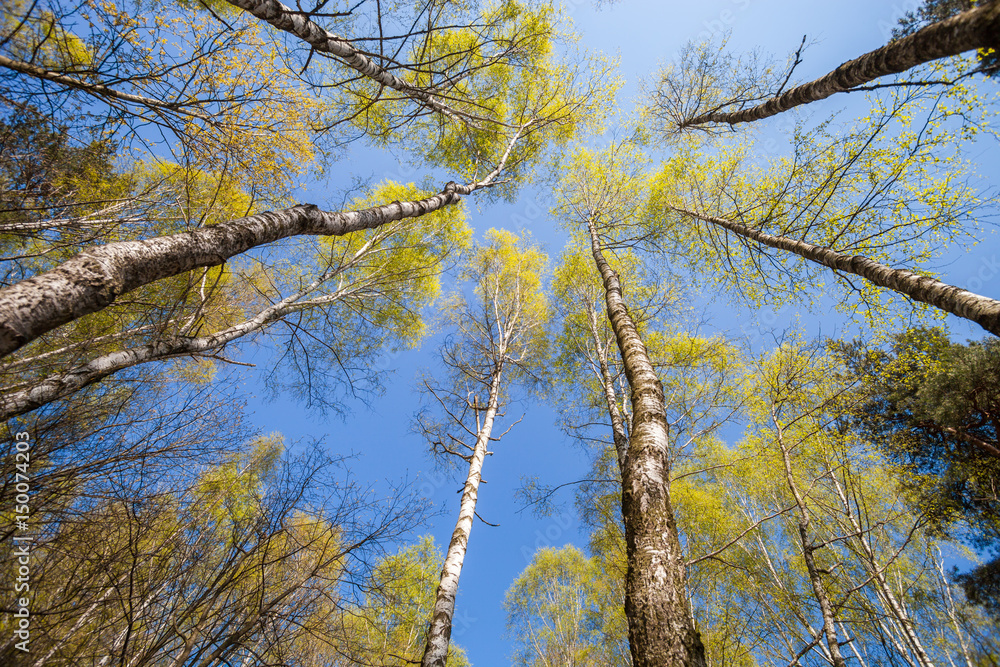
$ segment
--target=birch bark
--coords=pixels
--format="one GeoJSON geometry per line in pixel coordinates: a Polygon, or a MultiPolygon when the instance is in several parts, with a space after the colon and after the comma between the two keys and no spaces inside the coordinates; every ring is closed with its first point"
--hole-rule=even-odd
{"type": "Polygon", "coordinates": [[[773,236],[732,221],[671,206],[675,211],[715,225],[766,246],[794,253],[806,259],[841,272],[857,275],[878,286],[885,287],[963,318],[975,322],[991,333],[1000,336],[1000,302],[904,269],[895,269],[863,256],[846,254],[824,247],[813,245],[803,241],[781,236],[773,236]]]}
{"type": "Polygon", "coordinates": [[[881,77],[902,72],[918,65],[976,49],[994,47],[1000,45],[1000,2],[986,1],[973,9],[928,26],[913,34],[840,65],[837,69],[814,81],[796,87],[759,105],[736,112],[714,112],[700,115],[680,123],[681,128],[711,123],[724,123],[733,124],[756,121],[773,116],[798,106],[821,100],[840,92],[844,92],[881,77]]]}
{"type": "Polygon", "coordinates": [[[628,437],[623,418],[618,406],[618,400],[614,385],[614,379],[611,374],[608,359],[607,349],[602,339],[596,319],[597,313],[590,309],[588,321],[600,374],[601,382],[611,422],[613,442],[616,452],[620,471],[624,470],[626,464],[628,449],[628,437]]]}
{"type": "Polygon", "coordinates": [[[608,316],[617,340],[632,395],[632,425],[625,468],[622,472],[622,510],[626,532],[627,568],[625,591],[625,609],[628,620],[630,648],[634,667],[704,667],[706,663],[703,645],[688,610],[685,564],[669,497],[667,422],[663,389],[649,359],[647,351],[623,300],[618,277],[605,259],[593,219],[587,218],[593,256],[604,283],[608,316]]]}
{"type": "Polygon", "coordinates": [[[144,285],[194,269],[222,264],[228,259],[252,248],[297,235],[341,235],[377,227],[389,222],[427,214],[460,201],[460,196],[489,185],[486,181],[461,186],[450,181],[440,193],[421,200],[391,203],[362,210],[346,212],[325,212],[313,205],[301,205],[277,212],[267,212],[173,235],[138,241],[117,242],[87,250],[50,271],[25,280],[0,290],[0,357],[7,355],[50,330],[80,317],[107,307],[119,296],[144,285]]]}
{"type": "Polygon", "coordinates": [[[815,598],[820,607],[823,623],[823,630],[833,667],[847,667],[840,650],[840,645],[836,629],[834,613],[818,567],[815,562],[814,552],[820,548],[813,543],[810,533],[810,513],[794,479],[788,449],[784,441],[783,429],[772,404],[771,415],[782,457],[787,485],[793,496],[799,513],[798,528],[802,553],[815,598]]]}
{"type": "Polygon", "coordinates": [[[843,508],[843,514],[847,517],[857,543],[861,548],[864,555],[864,565],[875,582],[878,596],[887,608],[888,616],[894,619],[901,630],[920,667],[936,667],[928,655],[915,631],[913,621],[892,591],[884,575],[885,567],[879,565],[874,549],[853,511],[844,489],[833,470],[828,467],[828,474],[833,482],[834,488],[843,508]]]}
{"type": "Polygon", "coordinates": [[[325,30],[309,19],[307,14],[301,11],[294,11],[277,0],[225,0],[230,4],[240,8],[281,30],[297,36],[318,51],[334,55],[354,70],[384,86],[402,93],[426,107],[454,119],[462,120],[464,115],[459,113],[425,90],[411,85],[398,77],[389,73],[355,48],[347,41],[325,30]]]}
{"type": "Polygon", "coordinates": [[[479,484],[482,478],[482,469],[494,422],[499,406],[501,369],[497,368],[491,383],[489,398],[470,461],[469,470],[461,501],[459,514],[442,570],[440,582],[437,591],[432,620],[428,632],[426,646],[421,663],[422,667],[445,667],[452,628],[452,621],[460,576],[475,515],[479,484]]]}

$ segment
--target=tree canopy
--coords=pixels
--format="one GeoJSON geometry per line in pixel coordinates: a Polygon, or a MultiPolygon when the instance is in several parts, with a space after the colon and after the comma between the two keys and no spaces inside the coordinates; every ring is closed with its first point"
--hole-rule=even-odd
{"type": "Polygon", "coordinates": [[[1000,269],[996,257],[1000,1],[923,0],[876,24],[877,7],[790,4],[784,15],[739,0],[669,6],[518,0],[395,2],[240,0],[9,0],[0,16],[0,405],[7,447],[1,460],[0,661],[4,664],[336,667],[489,664],[661,667],[984,667],[1000,661],[1000,269]],[[784,65],[763,50],[798,41],[797,25],[831,32],[820,46],[805,37],[784,65]],[[630,42],[599,43],[622,16],[630,42]],[[487,630],[507,643],[483,648],[487,630]]]}

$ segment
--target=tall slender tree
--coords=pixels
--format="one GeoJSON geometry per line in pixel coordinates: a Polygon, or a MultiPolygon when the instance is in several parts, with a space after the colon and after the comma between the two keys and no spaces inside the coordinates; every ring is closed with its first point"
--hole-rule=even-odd
{"type": "MultiPolygon", "coordinates": [[[[811,82],[797,86],[783,92],[780,88],[768,99],[749,107],[732,110],[732,106],[745,106],[741,99],[742,93],[735,100],[727,98],[727,93],[723,91],[721,100],[708,109],[702,108],[687,111],[686,118],[675,114],[679,129],[714,124],[734,124],[758,121],[806,104],[825,99],[837,93],[852,91],[880,78],[906,71],[926,63],[979,49],[992,49],[1000,46],[1000,4],[993,0],[985,0],[973,8],[929,25],[873,51],[846,62],[827,74],[811,82]]],[[[684,90],[684,86],[673,85],[673,90],[684,90]]],[[[679,109],[684,101],[674,100],[679,109]]]]}
{"type": "Polygon", "coordinates": [[[694,270],[749,303],[775,305],[801,298],[802,290],[832,283],[838,287],[840,308],[864,316],[872,328],[885,329],[885,314],[899,307],[893,292],[973,321],[995,333],[1000,306],[995,300],[935,280],[920,267],[952,241],[977,234],[978,214],[990,205],[962,172],[960,141],[947,127],[951,113],[923,95],[905,91],[871,114],[864,126],[836,132],[825,124],[809,132],[799,128],[791,138],[791,156],[766,160],[757,159],[752,144],[727,145],[711,155],[690,145],[681,148],[662,168],[650,224],[659,227],[663,246],[694,270]]]}
{"type": "Polygon", "coordinates": [[[639,667],[656,665],[695,666],[706,665],[703,644],[691,616],[687,594],[685,564],[669,493],[670,453],[664,391],[645,346],[626,305],[620,279],[608,260],[602,234],[614,234],[615,226],[630,222],[630,216],[640,210],[647,184],[634,170],[641,169],[641,158],[629,143],[624,143],[603,154],[579,152],[561,187],[561,209],[571,214],[573,222],[585,226],[594,262],[602,279],[608,320],[614,333],[630,393],[631,421],[627,449],[621,469],[622,487],[621,503],[628,566],[625,587],[625,610],[629,623],[629,641],[633,664],[639,667]]]}
{"type": "Polygon", "coordinates": [[[533,385],[542,380],[547,350],[548,303],[541,290],[547,257],[528,241],[505,231],[489,230],[484,244],[472,250],[464,268],[464,276],[474,284],[472,300],[456,293],[446,312],[447,321],[459,331],[442,349],[442,361],[450,376],[444,384],[427,380],[424,385],[446,416],[444,424],[425,419],[419,425],[439,453],[457,456],[468,462],[468,471],[461,498],[459,513],[442,570],[422,661],[424,667],[444,667],[447,658],[458,586],[477,505],[483,466],[491,442],[500,441],[493,431],[502,407],[508,403],[514,384],[533,385]]]}

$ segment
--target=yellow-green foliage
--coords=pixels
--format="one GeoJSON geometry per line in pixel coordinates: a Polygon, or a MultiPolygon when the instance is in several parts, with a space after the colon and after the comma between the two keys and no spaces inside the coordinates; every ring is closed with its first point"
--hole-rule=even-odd
{"type": "MultiPolygon", "coordinates": [[[[375,229],[342,237],[322,238],[320,255],[341,267],[336,279],[345,287],[345,299],[351,299],[353,294],[364,295],[364,301],[355,307],[364,309],[366,320],[385,332],[399,347],[413,347],[429,332],[424,312],[441,294],[441,272],[471,241],[471,231],[467,223],[464,205],[460,203],[417,218],[394,222],[375,229]]],[[[353,201],[351,207],[356,210],[395,201],[418,200],[434,193],[411,184],[401,184],[388,181],[376,187],[364,198],[353,201]]]]}
{"type": "MultiPolygon", "coordinates": [[[[551,4],[501,0],[487,6],[473,26],[436,29],[414,47],[411,59],[433,63],[417,71],[407,82],[414,87],[443,90],[438,99],[463,116],[461,120],[436,115],[403,125],[411,103],[402,97],[372,105],[378,86],[364,81],[348,111],[356,124],[384,143],[403,140],[419,150],[424,160],[474,181],[493,171],[515,136],[519,137],[508,161],[502,184],[489,192],[512,197],[514,184],[528,177],[528,167],[540,159],[547,146],[560,145],[588,129],[596,129],[612,103],[613,94],[619,83],[610,77],[610,64],[599,58],[584,59],[569,52],[570,38],[561,33],[559,11],[551,4]],[[442,83],[440,72],[449,71],[452,83],[442,83]],[[567,47],[561,55],[556,52],[561,45],[567,47]]],[[[453,24],[462,24],[456,13],[453,24]]]]}
{"type": "Polygon", "coordinates": [[[606,237],[628,236],[636,227],[649,193],[651,177],[646,170],[651,161],[639,145],[632,141],[619,141],[602,151],[576,147],[562,166],[557,203],[554,212],[569,227],[586,238],[584,245],[590,247],[589,237],[584,226],[588,219],[593,219],[600,233],[606,237]]]}
{"type": "Polygon", "coordinates": [[[216,172],[193,166],[183,166],[173,162],[160,160],[136,161],[125,176],[131,181],[132,191],[164,203],[158,212],[164,226],[154,231],[164,233],[178,229],[216,224],[254,213],[253,198],[247,193],[246,184],[238,181],[236,174],[228,171],[216,172]]]}
{"type": "Polygon", "coordinates": [[[813,553],[839,622],[861,642],[886,615],[885,599],[873,579],[872,562],[859,541],[863,538],[872,549],[874,564],[897,591],[910,590],[911,616],[922,634],[937,631],[920,623],[939,623],[936,610],[921,607],[915,600],[931,601],[940,594],[938,575],[927,565],[934,562],[934,543],[921,527],[922,522],[903,501],[891,467],[865,443],[857,442],[850,432],[835,427],[851,401],[838,361],[821,350],[791,337],[774,351],[745,365],[739,384],[747,430],[735,449],[711,442],[701,446],[674,476],[683,475],[671,488],[687,558],[694,563],[688,570],[696,615],[710,659],[748,665],[778,660],[785,650],[773,637],[801,631],[818,616],[815,595],[804,565],[799,527],[802,518],[784,468],[787,455],[791,480],[808,513],[807,540],[822,547],[813,553]],[[848,517],[853,512],[863,531],[860,537],[848,517]]]}
{"type": "Polygon", "coordinates": [[[4,12],[0,22],[3,34],[10,36],[5,45],[12,57],[46,68],[58,70],[84,70],[93,63],[93,54],[83,39],[59,24],[59,18],[50,11],[41,11],[37,15],[31,14],[22,22],[32,4],[23,0],[9,0],[4,2],[4,12]]]}
{"type": "MultiPolygon", "coordinates": [[[[432,615],[436,591],[443,559],[432,538],[426,535],[415,544],[381,560],[375,567],[366,583],[367,594],[363,605],[343,611],[340,617],[330,620],[338,625],[337,630],[344,633],[344,644],[338,648],[342,655],[349,656],[354,664],[374,664],[396,667],[419,663],[423,653],[427,631],[432,615]]],[[[451,642],[446,663],[448,667],[468,667],[470,663],[461,647],[451,642]]]]}
{"type": "Polygon", "coordinates": [[[852,276],[849,284],[829,269],[787,252],[764,248],[708,224],[675,214],[670,205],[736,221],[769,234],[799,239],[849,255],[861,255],[890,266],[917,270],[953,243],[974,243],[977,232],[974,211],[982,203],[970,180],[970,170],[961,149],[977,132],[983,114],[968,112],[975,122],[957,122],[967,102],[960,95],[949,104],[920,95],[900,93],[896,98],[878,99],[871,113],[851,127],[839,130],[826,123],[808,129],[798,128],[791,138],[792,154],[768,158],[764,144],[743,133],[737,140],[702,146],[693,141],[678,144],[676,155],[665,163],[657,174],[647,217],[649,228],[708,281],[756,305],[774,305],[793,300],[802,304],[801,292],[809,287],[820,293],[833,287],[850,292],[851,298],[835,298],[839,308],[863,316],[871,327],[887,332],[895,328],[900,296],[852,276]]]}
{"type": "Polygon", "coordinates": [[[548,548],[540,549],[507,591],[505,602],[508,631],[516,643],[515,665],[533,666],[554,665],[629,665],[627,643],[624,634],[626,622],[616,581],[605,576],[597,559],[587,557],[571,544],[560,549],[548,548]]]}
{"type": "MultiPolygon", "coordinates": [[[[476,246],[468,253],[463,266],[463,277],[472,282],[476,301],[468,304],[459,294],[453,298],[446,311],[446,317],[461,330],[468,343],[492,359],[506,358],[514,363],[508,370],[508,378],[520,376],[522,371],[537,376],[544,371],[543,362],[548,356],[547,324],[549,316],[549,306],[542,279],[546,272],[548,257],[525,235],[519,236],[504,230],[489,229],[486,233],[484,242],[476,246]]],[[[477,363],[488,363],[486,358],[477,363]]]]}
{"type": "Polygon", "coordinates": [[[247,450],[231,457],[228,461],[204,473],[199,480],[196,488],[202,505],[219,525],[244,522],[253,519],[266,490],[265,483],[272,474],[284,450],[284,438],[279,434],[275,433],[268,436],[259,438],[248,444],[247,450]]]}
{"type": "MultiPolygon", "coordinates": [[[[320,110],[319,100],[283,59],[263,22],[240,11],[227,18],[232,31],[215,39],[207,37],[219,32],[217,19],[197,2],[141,3],[113,0],[98,0],[82,11],[63,16],[32,14],[17,36],[13,55],[88,83],[105,83],[86,68],[99,62],[98,72],[114,71],[115,81],[107,86],[124,94],[153,100],[161,105],[151,109],[140,102],[120,100],[116,103],[128,109],[127,121],[173,127],[178,144],[172,149],[178,160],[211,173],[231,172],[245,190],[254,192],[259,200],[284,202],[301,177],[316,166],[315,129],[320,110]],[[72,21],[72,30],[63,26],[72,21]]],[[[145,149],[142,143],[124,140],[120,149],[138,158],[145,149]]],[[[29,3],[18,0],[14,12],[5,15],[7,22],[17,20],[20,12],[28,11],[29,3]]]]}

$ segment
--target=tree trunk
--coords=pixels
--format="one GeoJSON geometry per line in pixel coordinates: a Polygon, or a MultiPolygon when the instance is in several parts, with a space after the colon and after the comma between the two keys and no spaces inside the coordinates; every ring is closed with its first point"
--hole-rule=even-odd
{"type": "Polygon", "coordinates": [[[788,487],[792,494],[799,512],[798,527],[803,557],[814,595],[821,611],[824,632],[833,667],[846,667],[846,663],[840,651],[840,646],[836,630],[834,613],[820,573],[815,561],[814,554],[820,547],[815,546],[809,533],[810,523],[810,514],[794,480],[788,450],[784,442],[783,431],[772,404],[772,421],[776,430],[777,440],[781,453],[788,487]]]}
{"type": "Polygon", "coordinates": [[[253,318],[211,335],[196,338],[179,336],[124,350],[108,353],[65,372],[48,377],[30,388],[0,396],[0,421],[20,415],[64,397],[121,370],[141,364],[183,356],[207,355],[219,351],[229,343],[262,329],[292,312],[305,309],[310,304],[296,304],[295,300],[301,295],[296,294],[269,307],[253,318]]]}
{"type": "Polygon", "coordinates": [[[710,123],[726,123],[733,124],[756,121],[773,116],[798,106],[821,100],[840,92],[844,92],[881,77],[902,72],[918,65],[975,49],[997,47],[1000,43],[1000,1],[981,2],[978,7],[928,26],[913,34],[845,63],[821,78],[794,88],[757,106],[734,112],[715,112],[699,115],[680,124],[681,128],[710,123]]]}
{"type": "Polygon", "coordinates": [[[617,456],[620,471],[624,471],[628,448],[628,437],[622,416],[617,403],[617,396],[614,386],[614,379],[611,375],[607,349],[601,337],[596,320],[597,313],[592,310],[588,304],[589,313],[588,318],[592,338],[599,367],[601,382],[611,422],[613,441],[617,456]]]}
{"type": "Polygon", "coordinates": [[[461,186],[449,182],[442,192],[423,200],[398,202],[352,212],[325,212],[310,204],[296,206],[279,212],[267,212],[177,234],[145,240],[117,242],[87,250],[49,271],[0,290],[0,357],[7,355],[43,334],[65,323],[107,307],[119,296],[144,285],[198,268],[220,265],[230,258],[252,248],[296,235],[338,235],[374,228],[391,221],[421,216],[457,202],[460,194],[467,194],[484,185],[461,186]]]}
{"type": "Polygon", "coordinates": [[[498,368],[492,379],[489,398],[482,424],[478,431],[475,445],[470,461],[468,474],[461,500],[460,511],[442,570],[440,582],[437,590],[433,614],[421,663],[422,667],[445,667],[450,641],[455,604],[460,576],[474,519],[482,468],[499,404],[500,378],[501,373],[498,368]]]}
{"type": "Polygon", "coordinates": [[[240,8],[281,30],[297,36],[317,51],[334,55],[354,70],[384,86],[399,92],[428,108],[452,118],[461,119],[461,115],[425,90],[412,86],[401,79],[389,73],[355,48],[347,41],[325,30],[309,19],[307,13],[292,10],[276,0],[225,0],[230,4],[240,8]]]}
{"type": "Polygon", "coordinates": [[[669,497],[668,444],[664,391],[623,300],[618,277],[604,257],[593,220],[588,220],[594,259],[603,279],[608,315],[620,349],[625,371],[632,393],[632,425],[626,464],[622,472],[622,504],[628,564],[625,591],[625,610],[629,626],[629,643],[634,667],[705,667],[704,647],[688,610],[685,564],[669,497]]]}
{"type": "Polygon", "coordinates": [[[844,254],[826,247],[816,246],[803,241],[780,236],[773,236],[732,221],[689,211],[671,206],[675,211],[716,225],[767,246],[795,253],[804,258],[842,272],[857,275],[878,286],[885,287],[963,318],[975,322],[991,333],[1000,336],[1000,302],[904,269],[895,269],[862,256],[844,254]]]}
{"type": "Polygon", "coordinates": [[[833,469],[828,464],[827,471],[834,485],[835,490],[843,508],[843,513],[847,517],[857,542],[864,555],[864,565],[875,582],[878,597],[888,609],[886,616],[896,621],[920,667],[935,667],[914,630],[914,624],[909,615],[893,593],[884,575],[885,567],[878,564],[875,552],[869,540],[865,538],[864,531],[853,511],[850,502],[833,469]]]}

